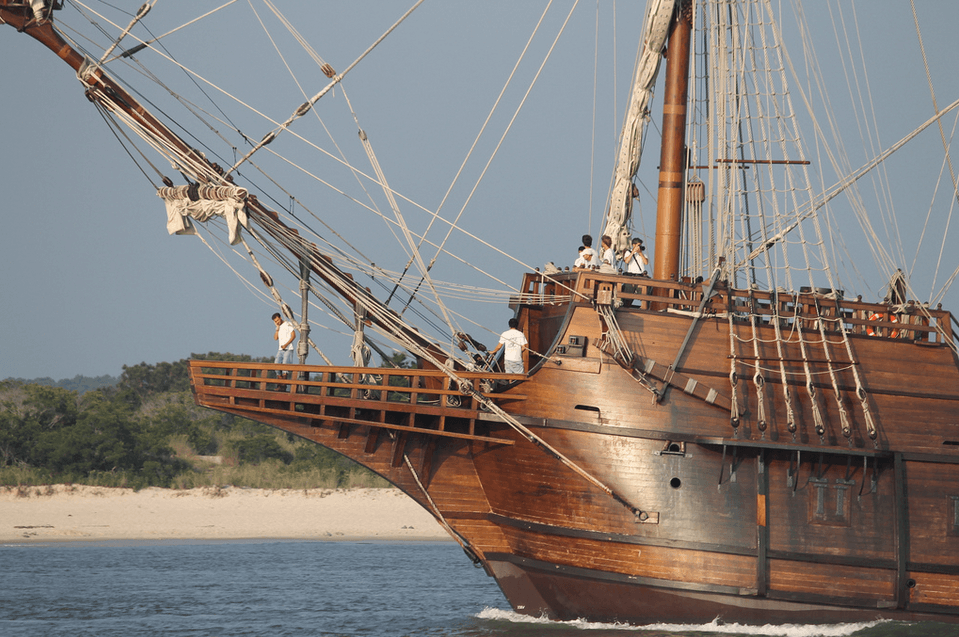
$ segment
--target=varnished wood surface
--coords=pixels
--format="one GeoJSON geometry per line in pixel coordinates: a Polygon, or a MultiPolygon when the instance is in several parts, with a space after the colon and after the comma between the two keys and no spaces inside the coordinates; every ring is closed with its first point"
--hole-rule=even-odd
{"type": "MultiPolygon", "coordinates": [[[[728,317],[708,316],[700,319],[680,360],[680,372],[730,398],[735,392],[740,418],[734,427],[729,411],[672,386],[658,400],[600,347],[604,322],[589,303],[516,303],[530,338],[534,368],[529,376],[493,393],[495,400],[540,438],[649,517],[640,520],[609,494],[585,480],[494,416],[470,405],[467,419],[461,407],[367,408],[359,398],[309,397],[304,402],[351,411],[318,419],[297,410],[295,392],[253,416],[329,447],[372,468],[442,517],[495,574],[512,603],[531,602],[524,612],[563,615],[562,594],[548,588],[581,578],[592,592],[622,586],[674,592],[700,591],[730,619],[750,620],[774,609],[821,605],[837,617],[916,617],[928,612],[949,622],[959,619],[959,423],[959,370],[951,350],[943,344],[849,334],[852,352],[834,342],[828,361],[819,331],[804,332],[806,351],[794,339],[776,350],[772,325],[757,326],[766,411],[765,430],[758,421],[751,324],[734,321],[731,348],[728,317]],[[430,411],[425,427],[436,429],[440,422],[469,422],[470,440],[430,436],[429,431],[389,431],[385,424],[430,411]],[[852,368],[858,369],[879,435],[869,438],[852,368]],[[795,433],[788,430],[779,361],[785,369],[796,421],[795,433]],[[584,345],[573,357],[555,350],[573,337],[584,345]],[[852,433],[843,436],[836,386],[852,433]],[[813,418],[813,404],[818,405],[825,429],[820,437],[813,418]],[[417,484],[402,455],[409,459],[426,493],[417,484]],[[817,396],[809,397],[806,378],[812,378],[817,396]],[[729,379],[732,366],[739,373],[735,389],[729,379]]],[[[687,314],[622,308],[615,315],[631,350],[640,358],[671,365],[694,318],[687,314]]],[[[214,407],[243,415],[243,405],[214,407]]],[[[263,397],[234,392],[240,402],[263,397]]],[[[445,386],[437,380],[428,386],[442,395],[445,386]]],[[[636,619],[650,610],[633,609],[636,619]]]]}

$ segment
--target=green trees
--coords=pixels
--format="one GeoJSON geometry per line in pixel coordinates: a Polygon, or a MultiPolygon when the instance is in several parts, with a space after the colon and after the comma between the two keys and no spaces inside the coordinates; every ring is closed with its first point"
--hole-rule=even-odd
{"type": "MultiPolygon", "coordinates": [[[[118,385],[119,389],[127,389],[134,392],[142,398],[161,393],[170,392],[185,392],[190,390],[188,366],[189,359],[182,359],[173,363],[162,362],[152,365],[142,362],[136,365],[124,366],[118,385]]],[[[211,352],[207,354],[191,354],[191,359],[198,360],[212,360],[242,362],[272,362],[272,359],[263,357],[255,358],[245,355],[238,355],[211,352]]]]}
{"type": "MultiPolygon", "coordinates": [[[[357,482],[387,486],[367,471],[332,452],[259,423],[196,407],[189,390],[188,361],[125,366],[118,385],[81,393],[77,391],[14,380],[0,381],[0,484],[38,484],[56,482],[71,482],[140,488],[146,486],[200,486],[222,484],[257,487],[334,487],[357,482]]],[[[250,361],[251,357],[211,353],[193,358],[250,361]]]]}
{"type": "Polygon", "coordinates": [[[127,482],[138,485],[146,483],[165,486],[183,465],[163,439],[143,434],[143,423],[136,416],[140,398],[130,392],[102,389],[88,392],[81,398],[77,392],[61,388],[5,381],[0,387],[0,466],[30,467],[39,470],[44,476],[61,481],[80,481],[92,475],[107,474],[125,477],[127,482]]]}

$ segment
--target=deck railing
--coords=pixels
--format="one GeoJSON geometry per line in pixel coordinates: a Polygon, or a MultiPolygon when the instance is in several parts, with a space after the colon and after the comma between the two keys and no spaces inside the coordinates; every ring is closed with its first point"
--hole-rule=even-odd
{"type": "Polygon", "coordinates": [[[349,425],[361,425],[499,442],[476,432],[476,420],[483,407],[472,391],[496,402],[524,400],[526,396],[513,392],[506,394],[495,391],[498,387],[524,380],[526,375],[483,372],[457,372],[463,386],[438,370],[342,367],[191,360],[190,375],[197,403],[204,406],[249,414],[251,418],[260,415],[349,425]],[[279,372],[288,372],[288,378],[276,377],[279,372]]]}
{"type": "MultiPolygon", "coordinates": [[[[818,330],[817,320],[822,317],[825,331],[844,331],[850,334],[940,344],[951,342],[954,338],[951,313],[938,308],[933,309],[911,301],[901,306],[890,306],[853,299],[836,298],[825,290],[791,293],[732,289],[720,281],[703,309],[706,314],[724,315],[731,312],[734,321],[748,321],[751,313],[764,325],[779,320],[781,327],[818,330]]],[[[529,273],[525,275],[520,295],[512,299],[512,305],[545,305],[566,302],[610,303],[614,297],[622,300],[623,306],[638,311],[695,312],[700,305],[705,286],[704,282],[679,282],[588,271],[553,274],[529,273]]]]}

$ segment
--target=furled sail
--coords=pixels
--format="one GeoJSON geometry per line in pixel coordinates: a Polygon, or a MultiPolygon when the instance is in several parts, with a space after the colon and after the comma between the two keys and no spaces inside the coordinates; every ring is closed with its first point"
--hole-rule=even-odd
{"type": "Polygon", "coordinates": [[[157,195],[165,201],[167,216],[167,229],[170,234],[196,234],[191,218],[204,223],[216,215],[226,219],[229,231],[229,243],[234,246],[240,242],[240,227],[248,227],[248,219],[245,209],[248,194],[245,188],[226,186],[201,185],[197,187],[189,186],[165,187],[158,189],[157,195]]]}
{"type": "Polygon", "coordinates": [[[603,234],[612,237],[614,250],[619,254],[628,246],[630,236],[629,225],[634,186],[632,180],[639,167],[643,131],[652,94],[675,5],[677,0],[660,0],[650,3],[644,29],[644,44],[642,54],[635,73],[630,102],[622,132],[612,192],[603,234]]]}

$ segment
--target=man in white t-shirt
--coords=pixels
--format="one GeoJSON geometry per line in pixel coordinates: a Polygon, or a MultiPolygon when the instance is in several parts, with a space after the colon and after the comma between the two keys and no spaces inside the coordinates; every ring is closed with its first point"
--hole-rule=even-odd
{"type": "Polygon", "coordinates": [[[601,263],[608,265],[614,269],[617,261],[615,253],[612,247],[612,238],[608,235],[603,235],[601,239],[602,252],[601,263]]]}
{"type": "Polygon", "coordinates": [[[596,250],[592,248],[592,239],[591,235],[583,235],[582,240],[583,244],[579,253],[579,257],[574,265],[574,269],[598,269],[600,260],[596,250]]]}
{"type": "MultiPolygon", "coordinates": [[[[295,364],[294,353],[295,349],[294,342],[296,335],[295,327],[292,322],[283,320],[279,313],[273,313],[272,319],[276,327],[273,339],[278,341],[279,348],[275,358],[275,364],[295,364]]],[[[282,379],[287,377],[288,372],[282,371],[277,371],[277,377],[282,379]]]]}
{"type": "MultiPolygon", "coordinates": [[[[640,276],[644,277],[648,276],[647,271],[648,258],[644,251],[644,246],[640,238],[636,237],[631,240],[631,249],[624,254],[623,259],[626,264],[626,274],[632,276],[640,276]]],[[[627,293],[636,294],[641,292],[641,287],[634,284],[624,284],[622,290],[627,293]]],[[[631,307],[633,303],[633,299],[623,299],[623,307],[631,307]]]]}
{"type": "Polygon", "coordinates": [[[644,246],[642,242],[638,237],[633,237],[631,244],[631,250],[625,253],[623,259],[627,266],[627,274],[634,275],[647,275],[647,270],[648,258],[644,251],[644,246]]]}
{"type": "Polygon", "coordinates": [[[510,329],[503,333],[496,348],[491,353],[491,357],[495,357],[501,347],[505,346],[504,357],[504,369],[505,373],[517,374],[524,374],[524,369],[523,352],[528,344],[526,337],[518,328],[519,323],[517,318],[511,318],[508,323],[510,329]]]}

